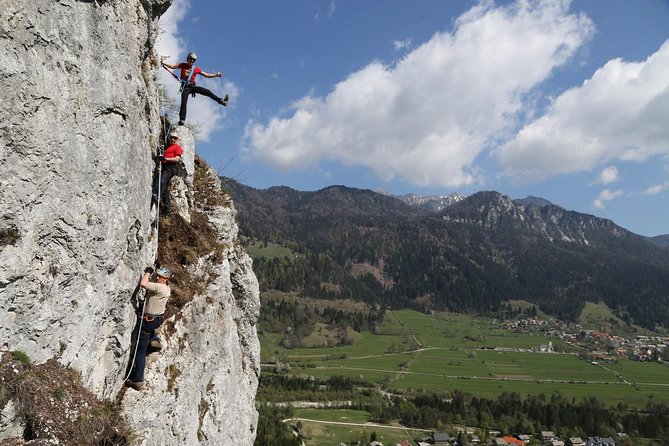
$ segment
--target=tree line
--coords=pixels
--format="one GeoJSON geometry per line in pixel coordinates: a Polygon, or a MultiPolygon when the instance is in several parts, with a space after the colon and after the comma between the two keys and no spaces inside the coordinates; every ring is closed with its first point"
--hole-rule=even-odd
{"type": "MultiPolygon", "coordinates": [[[[371,310],[366,312],[356,311],[346,311],[327,306],[321,308],[307,306],[294,301],[274,299],[268,299],[263,302],[258,324],[261,329],[269,332],[283,334],[282,343],[284,347],[293,347],[301,345],[302,339],[312,333],[317,322],[326,324],[333,328],[345,329],[349,327],[358,332],[371,330],[382,323],[384,316],[384,310],[380,308],[376,310],[371,310]]],[[[340,343],[346,343],[343,336],[340,343]]]]}
{"type": "Polygon", "coordinates": [[[479,427],[484,434],[492,428],[508,435],[519,434],[537,435],[542,431],[552,431],[561,437],[614,436],[616,432],[624,432],[634,437],[659,438],[669,443],[669,404],[649,402],[644,408],[634,408],[622,403],[609,405],[597,398],[567,398],[557,393],[549,395],[522,395],[512,392],[503,393],[495,398],[478,397],[459,391],[447,393],[425,392],[394,396],[387,398],[369,388],[367,383],[341,377],[333,377],[326,379],[295,377],[268,372],[261,374],[258,401],[269,402],[302,400],[321,401],[353,401],[351,408],[365,410],[370,413],[370,420],[385,423],[396,420],[408,427],[435,429],[441,429],[453,424],[479,427]]]}

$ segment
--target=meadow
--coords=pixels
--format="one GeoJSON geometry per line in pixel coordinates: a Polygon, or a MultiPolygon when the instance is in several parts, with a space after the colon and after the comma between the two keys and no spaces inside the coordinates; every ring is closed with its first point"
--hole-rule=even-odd
{"type": "Polygon", "coordinates": [[[403,440],[408,440],[419,437],[428,437],[430,430],[418,430],[387,426],[381,426],[368,424],[369,412],[358,410],[324,409],[295,409],[295,419],[289,422],[294,423],[300,422],[300,431],[303,436],[303,440],[307,446],[329,444],[338,444],[342,441],[347,444],[351,444],[359,440],[364,440],[364,444],[368,443],[372,432],[376,434],[376,439],[384,444],[394,445],[403,440]]]}
{"type": "Polygon", "coordinates": [[[623,402],[640,408],[650,401],[669,402],[669,366],[658,363],[643,363],[622,359],[616,364],[595,364],[579,358],[573,353],[539,353],[526,350],[552,341],[555,346],[568,347],[558,339],[530,333],[519,333],[497,328],[488,320],[465,315],[445,314],[429,315],[409,310],[389,311],[377,334],[363,331],[353,346],[286,349],[277,346],[277,335],[263,335],[262,354],[264,361],[280,359],[293,365],[291,373],[297,375],[321,377],[340,375],[387,386],[390,390],[462,391],[483,397],[495,397],[504,392],[517,392],[521,394],[549,394],[557,392],[568,398],[596,397],[614,403],[623,402]]]}

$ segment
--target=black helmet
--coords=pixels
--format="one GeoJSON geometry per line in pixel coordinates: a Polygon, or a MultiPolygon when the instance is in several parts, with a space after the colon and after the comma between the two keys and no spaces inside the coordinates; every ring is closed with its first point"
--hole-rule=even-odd
{"type": "Polygon", "coordinates": [[[189,52],[187,56],[187,59],[192,59],[194,62],[197,58],[197,54],[193,52],[189,52]]]}

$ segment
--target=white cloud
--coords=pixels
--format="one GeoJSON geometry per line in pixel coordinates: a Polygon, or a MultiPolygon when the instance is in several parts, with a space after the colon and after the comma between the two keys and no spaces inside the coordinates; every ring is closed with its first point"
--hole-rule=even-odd
{"type": "Polygon", "coordinates": [[[393,43],[395,51],[405,50],[410,48],[411,46],[412,40],[411,38],[407,38],[407,39],[399,41],[400,40],[395,40],[393,43]]]}
{"type": "Polygon", "coordinates": [[[562,0],[535,2],[522,0],[503,7],[497,7],[491,2],[482,2],[458,18],[453,33],[438,33],[392,66],[375,61],[344,79],[325,97],[306,96],[292,103],[292,115],[287,117],[275,116],[265,124],[250,120],[246,127],[246,154],[276,167],[286,170],[312,168],[325,160],[333,160],[348,165],[365,165],[386,181],[398,176],[415,185],[461,186],[481,180],[473,161],[488,145],[513,127],[516,115],[522,109],[524,96],[548,77],[555,68],[565,63],[593,32],[593,25],[587,17],[569,13],[569,2],[562,0]]]}
{"type": "Polygon", "coordinates": [[[614,166],[608,166],[601,171],[599,177],[598,175],[597,183],[606,185],[615,182],[619,180],[619,173],[618,169],[614,166]]]}
{"type": "Polygon", "coordinates": [[[497,153],[506,174],[536,180],[563,173],[588,170],[611,160],[644,161],[655,155],[669,154],[669,126],[665,123],[669,110],[669,42],[667,40],[660,49],[643,62],[626,62],[620,59],[611,60],[580,86],[566,91],[557,97],[546,114],[524,128],[497,153]]]}
{"type": "MultiPolygon", "coordinates": [[[[190,0],[175,0],[169,8],[161,17],[159,22],[160,32],[156,44],[157,51],[159,55],[173,59],[178,58],[183,56],[185,44],[178,31],[178,23],[184,19],[190,7],[190,0]]],[[[169,75],[163,79],[169,79],[169,75]]]]}
{"type": "Polygon", "coordinates": [[[643,193],[643,195],[656,195],[665,190],[669,189],[669,181],[665,182],[665,183],[652,186],[646,189],[643,193]]]}
{"type": "MultiPolygon", "coordinates": [[[[334,17],[334,14],[336,10],[337,5],[335,0],[331,0],[328,6],[328,9],[326,13],[325,12],[326,17],[330,18],[334,17]]],[[[314,20],[318,20],[317,21],[321,19],[321,14],[317,12],[314,16],[314,20]]]]}
{"type": "Polygon", "coordinates": [[[617,190],[604,189],[593,202],[593,204],[596,208],[601,209],[605,208],[605,203],[613,200],[619,197],[625,192],[621,189],[617,190]]]}
{"type": "MultiPolygon", "coordinates": [[[[175,0],[160,20],[160,26],[161,32],[156,43],[157,52],[169,62],[174,64],[184,61],[187,53],[196,49],[187,48],[187,42],[180,36],[179,25],[185,17],[191,5],[190,0],[175,0]]],[[[196,124],[200,131],[196,136],[200,140],[207,141],[212,133],[222,127],[226,110],[206,96],[198,95],[194,98],[189,98],[188,107],[187,122],[196,124]]],[[[230,97],[230,107],[234,104],[236,98],[239,93],[234,83],[217,78],[207,79],[198,75],[197,84],[209,89],[217,95],[222,97],[227,93],[230,97]]],[[[181,101],[178,91],[181,84],[161,68],[159,72],[159,81],[166,87],[168,94],[176,99],[177,109],[181,101]]],[[[197,65],[206,72],[212,72],[223,71],[222,67],[211,67],[211,61],[204,60],[200,57],[197,65]]],[[[178,121],[178,109],[177,114],[171,117],[174,122],[178,121]]]]}

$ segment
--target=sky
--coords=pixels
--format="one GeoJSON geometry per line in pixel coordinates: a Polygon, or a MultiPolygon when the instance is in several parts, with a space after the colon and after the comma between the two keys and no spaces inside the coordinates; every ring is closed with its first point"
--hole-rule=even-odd
{"type": "MultiPolygon", "coordinates": [[[[197,66],[208,73],[223,72],[222,78],[197,79],[197,83],[231,99],[226,109],[203,95],[189,99],[187,122],[198,127],[197,151],[219,174],[256,188],[284,185],[304,192],[335,185],[386,191],[392,194],[444,195],[455,192],[467,195],[491,189],[513,198],[539,196],[565,208],[606,218],[633,232],[648,236],[669,234],[669,0],[545,0],[539,1],[405,0],[249,0],[242,2],[215,0],[175,0],[161,20],[157,51],[171,63],[182,62],[189,51],[197,52],[197,66]]],[[[178,82],[162,69],[158,76],[178,105],[178,82]]]]}

